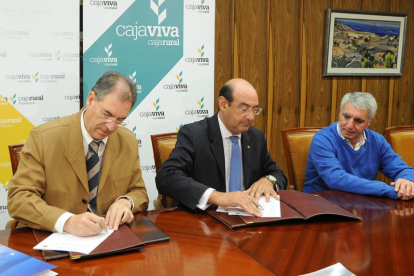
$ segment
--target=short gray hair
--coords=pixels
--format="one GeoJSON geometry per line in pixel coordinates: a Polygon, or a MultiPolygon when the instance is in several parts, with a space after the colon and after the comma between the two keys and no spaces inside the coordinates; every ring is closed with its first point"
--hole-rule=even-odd
{"type": "Polygon", "coordinates": [[[101,76],[92,88],[92,91],[96,92],[97,97],[97,101],[101,100],[108,94],[112,92],[115,85],[121,80],[125,81],[125,82],[129,87],[129,91],[122,91],[120,95],[120,99],[126,101],[131,101],[133,107],[137,100],[137,89],[135,84],[133,81],[123,74],[115,71],[108,71],[101,76]]]}
{"type": "Polygon", "coordinates": [[[344,107],[348,102],[355,106],[357,109],[362,110],[367,110],[368,112],[368,117],[370,121],[375,116],[377,108],[377,104],[375,99],[372,94],[365,92],[366,93],[360,92],[355,92],[351,93],[346,93],[342,99],[340,107],[342,111],[344,107]]]}

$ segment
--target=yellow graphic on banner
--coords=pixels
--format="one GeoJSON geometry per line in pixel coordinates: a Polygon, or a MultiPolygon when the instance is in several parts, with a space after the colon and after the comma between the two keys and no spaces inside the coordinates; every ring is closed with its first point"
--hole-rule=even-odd
{"type": "Polygon", "coordinates": [[[0,95],[0,189],[8,190],[8,182],[12,177],[12,173],[10,157],[8,147],[8,145],[24,143],[28,137],[29,133],[35,126],[23,116],[13,105],[13,101],[11,97],[9,102],[7,98],[0,95]]]}

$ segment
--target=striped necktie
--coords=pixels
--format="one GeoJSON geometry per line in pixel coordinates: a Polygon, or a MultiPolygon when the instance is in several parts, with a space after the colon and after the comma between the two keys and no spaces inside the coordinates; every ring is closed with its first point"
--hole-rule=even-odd
{"type": "Polygon", "coordinates": [[[97,211],[96,207],[97,197],[96,199],[97,194],[100,175],[100,165],[101,163],[98,154],[99,147],[102,141],[97,141],[93,140],[89,145],[89,151],[86,156],[86,163],[88,180],[89,188],[89,195],[90,201],[89,203],[95,212],[97,211]]]}
{"type": "Polygon", "coordinates": [[[241,191],[241,161],[240,148],[238,138],[237,136],[230,136],[232,143],[231,159],[229,187],[229,192],[236,191],[241,191]]]}

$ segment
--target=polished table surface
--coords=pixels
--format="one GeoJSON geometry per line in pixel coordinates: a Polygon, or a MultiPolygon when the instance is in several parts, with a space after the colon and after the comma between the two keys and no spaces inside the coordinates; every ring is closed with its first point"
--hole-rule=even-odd
{"type": "MultiPolygon", "coordinates": [[[[90,259],[74,261],[68,258],[50,261],[48,262],[58,267],[52,270],[62,275],[184,275],[220,275],[226,271],[228,275],[241,275],[258,273],[258,275],[274,275],[260,264],[203,223],[184,210],[164,210],[160,211],[143,212],[145,215],[170,237],[170,241],[146,246],[138,251],[90,259]]],[[[36,242],[32,230],[28,228],[0,231],[0,243],[26,254],[43,260],[41,253],[32,249],[36,242]]]]}
{"type": "Polygon", "coordinates": [[[204,214],[194,215],[206,223],[206,224],[271,271],[277,275],[298,275],[316,271],[339,262],[356,275],[414,275],[414,201],[403,201],[359,195],[337,191],[318,192],[321,196],[363,219],[363,221],[357,221],[334,217],[325,217],[315,218],[307,222],[300,221],[234,230],[230,230],[226,227],[217,223],[215,219],[204,214]]]}
{"type": "MultiPolygon", "coordinates": [[[[243,228],[235,230],[231,230],[204,212],[194,213],[179,208],[142,212],[171,238],[169,242],[146,246],[140,251],[81,261],[66,259],[55,260],[49,262],[59,267],[53,270],[62,275],[135,275],[139,273],[151,273],[157,275],[298,275],[315,271],[339,262],[356,275],[412,275],[414,270],[414,201],[402,201],[358,195],[335,191],[318,193],[343,208],[363,218],[363,222],[334,217],[321,217],[305,221],[280,222],[276,224],[243,228]]],[[[11,231],[0,231],[0,243],[42,260],[41,253],[31,248],[36,244],[31,229],[18,229],[11,231]]]]}

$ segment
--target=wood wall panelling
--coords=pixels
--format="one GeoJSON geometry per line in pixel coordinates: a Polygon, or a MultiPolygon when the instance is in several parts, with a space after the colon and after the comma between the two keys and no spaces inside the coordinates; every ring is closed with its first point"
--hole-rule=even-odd
{"type": "Polygon", "coordinates": [[[233,6],[233,0],[216,0],[215,21],[215,69],[214,78],[215,86],[214,92],[215,110],[218,111],[217,100],[219,91],[225,82],[232,78],[233,74],[233,29],[234,25],[233,6]]]}
{"type": "Polygon", "coordinates": [[[273,42],[274,64],[274,75],[268,77],[274,79],[273,84],[274,84],[273,91],[274,95],[273,100],[272,129],[271,136],[266,138],[270,140],[271,155],[278,165],[282,167],[286,167],[286,162],[284,153],[281,133],[282,129],[297,127],[299,126],[301,97],[300,99],[301,63],[301,54],[300,20],[299,22],[301,8],[300,1],[272,1],[270,11],[270,16],[273,33],[271,35],[273,42]]]}
{"type": "Polygon", "coordinates": [[[305,116],[305,126],[316,126],[314,127],[326,126],[330,124],[331,106],[331,98],[332,78],[322,78],[323,54],[323,50],[324,46],[323,39],[325,16],[325,12],[331,5],[331,1],[327,0],[322,0],[318,1],[304,1],[304,14],[303,18],[306,31],[306,46],[308,79],[307,82],[307,94],[305,116]]]}
{"type": "MultiPolygon", "coordinates": [[[[250,82],[256,89],[259,95],[259,102],[262,106],[266,106],[267,100],[267,81],[268,59],[268,26],[267,17],[268,4],[266,0],[259,1],[246,0],[244,1],[235,1],[235,25],[237,29],[238,61],[238,69],[239,77],[243,78],[250,82]]],[[[254,125],[257,128],[265,132],[266,120],[266,112],[256,117],[254,125]]]]}
{"type": "Polygon", "coordinates": [[[407,0],[393,0],[391,3],[391,9],[393,12],[406,13],[408,16],[407,23],[406,42],[403,77],[395,78],[394,87],[394,96],[392,104],[393,104],[391,118],[391,126],[406,125],[414,124],[414,81],[413,77],[414,73],[414,38],[413,34],[414,30],[414,2],[407,0]]]}

